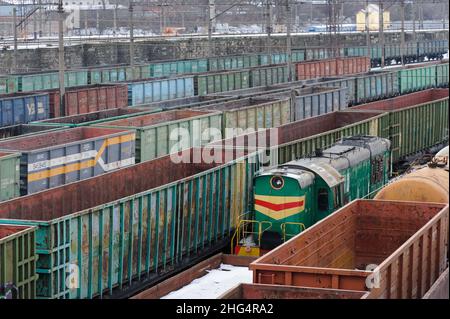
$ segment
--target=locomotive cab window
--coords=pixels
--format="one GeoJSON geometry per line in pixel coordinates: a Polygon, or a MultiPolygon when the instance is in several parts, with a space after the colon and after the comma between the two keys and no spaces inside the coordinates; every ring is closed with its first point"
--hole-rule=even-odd
{"type": "Polygon", "coordinates": [[[320,188],[318,191],[318,209],[321,211],[326,211],[328,210],[329,202],[329,194],[327,189],[325,188],[320,188]]]}

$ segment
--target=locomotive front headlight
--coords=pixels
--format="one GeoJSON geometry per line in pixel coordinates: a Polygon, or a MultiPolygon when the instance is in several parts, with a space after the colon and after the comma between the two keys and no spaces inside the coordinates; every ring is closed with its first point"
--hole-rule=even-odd
{"type": "Polygon", "coordinates": [[[272,188],[278,190],[282,189],[284,185],[284,179],[282,177],[278,176],[273,176],[270,181],[271,185],[272,188]]]}

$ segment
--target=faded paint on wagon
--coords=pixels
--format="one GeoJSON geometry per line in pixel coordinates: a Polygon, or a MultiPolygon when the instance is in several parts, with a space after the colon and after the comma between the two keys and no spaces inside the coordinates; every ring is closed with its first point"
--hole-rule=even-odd
{"type": "Polygon", "coordinates": [[[37,259],[36,244],[36,227],[15,226],[11,225],[4,225],[0,223],[0,291],[2,291],[4,299],[34,299],[36,296],[36,283],[38,276],[36,273],[36,263],[37,259]]]}
{"type": "Polygon", "coordinates": [[[249,129],[254,130],[275,127],[286,124],[292,121],[289,99],[287,98],[282,99],[246,98],[224,103],[198,108],[200,110],[222,111],[222,137],[228,138],[244,132],[249,129]],[[232,132],[226,129],[231,129],[236,130],[232,132]]]}
{"type": "Polygon", "coordinates": [[[448,89],[431,89],[385,100],[370,103],[354,107],[352,110],[364,110],[384,112],[389,112],[389,138],[392,144],[392,157],[394,162],[410,155],[446,141],[448,141],[448,110],[448,89]]]}
{"type": "Polygon", "coordinates": [[[0,152],[0,201],[4,201],[20,196],[20,153],[10,153],[0,152]]]}
{"type": "Polygon", "coordinates": [[[50,117],[49,102],[49,94],[25,94],[17,93],[13,95],[0,96],[0,127],[11,126],[19,124],[25,124],[33,121],[37,121],[47,119],[50,117]]]}
{"type": "Polygon", "coordinates": [[[448,205],[427,203],[361,200],[357,200],[340,209],[314,226],[250,264],[249,268],[254,271],[254,283],[364,291],[371,291],[365,298],[399,299],[404,298],[421,298],[445,269],[448,249],[448,228],[449,210],[448,205]],[[365,280],[373,276],[372,286],[365,280]],[[374,270],[367,269],[367,265],[376,265],[374,270]]]}
{"type": "Polygon", "coordinates": [[[51,118],[81,114],[116,108],[124,108],[128,106],[128,86],[125,84],[119,84],[117,85],[113,85],[91,86],[79,88],[74,88],[67,90],[65,94],[64,115],[61,112],[59,105],[60,96],[59,91],[50,91],[50,110],[51,118]]]}
{"type": "Polygon", "coordinates": [[[189,76],[187,77],[168,78],[158,79],[150,79],[146,81],[141,81],[128,83],[128,105],[131,106],[156,102],[174,99],[194,96],[194,76],[189,76]]]}
{"type": "Polygon", "coordinates": [[[90,128],[76,128],[51,132],[0,142],[0,149],[21,152],[20,175],[21,179],[20,184],[21,195],[26,195],[91,177],[135,163],[134,147],[135,141],[135,133],[124,130],[114,130],[90,128]]]}
{"type": "Polygon", "coordinates": [[[250,87],[250,73],[249,68],[245,70],[238,71],[218,72],[212,72],[205,74],[195,76],[195,95],[201,96],[214,93],[224,92],[248,88],[250,87]]]}
{"type": "MultiPolygon", "coordinates": [[[[177,164],[168,156],[96,177],[0,204],[0,223],[38,225],[36,246],[39,254],[37,270],[39,277],[37,285],[37,296],[43,298],[91,298],[113,293],[116,289],[123,291],[130,285],[172,270],[187,260],[201,255],[203,250],[216,245],[229,236],[236,225],[240,214],[249,207],[251,199],[252,178],[259,165],[247,156],[238,154],[234,151],[213,151],[212,156],[221,159],[223,164],[212,163],[191,164],[187,163],[177,164]],[[69,289],[64,282],[70,265],[77,266],[80,274],[79,289],[69,289]]],[[[192,159],[194,152],[190,150],[187,155],[192,159]]]]}
{"type": "Polygon", "coordinates": [[[183,149],[205,145],[215,139],[214,132],[207,133],[206,129],[215,129],[222,133],[222,115],[216,112],[212,112],[189,110],[175,110],[126,118],[121,120],[105,122],[94,126],[105,128],[110,128],[132,130],[136,132],[136,161],[141,162],[149,160],[172,153],[177,152],[183,149]],[[180,130],[186,130],[185,132],[180,130]]]}

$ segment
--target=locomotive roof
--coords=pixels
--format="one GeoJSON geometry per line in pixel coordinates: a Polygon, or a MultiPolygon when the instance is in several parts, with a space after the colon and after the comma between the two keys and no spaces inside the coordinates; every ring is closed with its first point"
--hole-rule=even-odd
{"type": "Polygon", "coordinates": [[[259,174],[259,176],[268,175],[277,175],[289,177],[297,179],[302,188],[309,186],[313,183],[315,176],[310,172],[313,172],[321,177],[327,183],[329,187],[334,187],[343,181],[343,178],[338,171],[352,167],[357,165],[363,161],[382,154],[390,149],[390,141],[383,138],[368,136],[356,136],[343,139],[329,148],[322,151],[320,156],[316,156],[294,160],[259,174]]]}

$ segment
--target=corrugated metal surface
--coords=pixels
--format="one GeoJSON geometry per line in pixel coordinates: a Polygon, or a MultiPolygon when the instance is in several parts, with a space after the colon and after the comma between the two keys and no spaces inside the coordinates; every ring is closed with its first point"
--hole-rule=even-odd
{"type": "Polygon", "coordinates": [[[255,67],[259,65],[259,60],[257,55],[238,55],[236,56],[230,56],[214,57],[208,58],[208,62],[209,66],[208,71],[220,71],[227,70],[242,69],[246,68],[255,67]]]}
{"type": "Polygon", "coordinates": [[[379,101],[351,108],[355,110],[367,110],[374,111],[389,112],[389,138],[392,144],[391,148],[393,161],[396,161],[410,155],[446,141],[448,141],[448,93],[448,89],[432,89],[385,100],[379,101]]]}
{"type": "Polygon", "coordinates": [[[50,115],[49,106],[49,94],[16,94],[13,95],[0,96],[0,127],[10,126],[18,124],[25,124],[34,121],[48,119],[50,115]]]}
{"type": "MultiPolygon", "coordinates": [[[[203,250],[219,244],[221,240],[229,236],[237,224],[238,216],[249,207],[253,176],[259,164],[237,154],[217,150],[212,154],[223,163],[175,164],[169,156],[150,161],[111,173],[0,204],[0,223],[39,225],[36,245],[39,253],[37,295],[44,298],[90,298],[112,292],[115,288],[124,291],[128,286],[172,270],[191,258],[200,256],[203,250]],[[78,288],[70,290],[64,284],[68,267],[79,273],[78,288]]],[[[187,156],[192,160],[194,156],[191,151],[187,156]]]]}
{"type": "Polygon", "coordinates": [[[247,130],[255,130],[280,126],[291,122],[290,100],[287,98],[279,99],[248,98],[204,107],[198,109],[205,110],[222,111],[223,131],[222,136],[226,138],[241,134],[247,130]]]}
{"type": "Polygon", "coordinates": [[[96,126],[104,128],[118,128],[136,131],[136,161],[141,162],[146,161],[191,147],[201,146],[213,140],[214,136],[208,135],[207,128],[214,129],[221,133],[222,131],[222,117],[220,113],[214,112],[187,110],[176,110],[127,118],[115,121],[110,121],[102,123],[96,126]]]}
{"type": "MultiPolygon", "coordinates": [[[[58,72],[48,72],[50,73],[45,73],[27,74],[21,75],[20,88],[22,92],[57,89],[59,86],[59,76],[58,72]]],[[[65,87],[85,86],[88,85],[88,70],[81,70],[79,71],[66,71],[64,75],[65,75],[65,87]]]]}
{"type": "Polygon", "coordinates": [[[224,142],[218,142],[214,145],[232,145],[242,149],[253,149],[254,145],[249,145],[249,143],[257,143],[258,148],[270,147],[271,152],[267,155],[272,163],[278,163],[282,164],[303,157],[314,155],[317,149],[326,149],[344,137],[359,135],[368,135],[389,138],[389,117],[387,113],[384,114],[376,111],[355,112],[347,111],[339,111],[283,125],[274,129],[268,129],[262,132],[244,135],[227,140],[224,142]],[[270,146],[266,143],[270,141],[270,146]]]}
{"type": "Polygon", "coordinates": [[[0,201],[4,201],[10,199],[20,196],[20,153],[8,153],[0,152],[0,201]]]}
{"type": "Polygon", "coordinates": [[[4,299],[34,299],[36,296],[36,283],[38,275],[36,273],[36,266],[37,254],[35,246],[36,240],[36,227],[32,227],[5,225],[0,224],[0,293],[4,299]]]}
{"type": "MultiPolygon", "coordinates": [[[[75,88],[67,90],[65,94],[65,116],[94,112],[108,109],[119,108],[123,108],[128,106],[128,86],[125,84],[119,84],[115,85],[89,86],[87,87],[75,88]]],[[[52,118],[63,116],[60,111],[59,102],[60,96],[59,91],[50,91],[50,112],[52,118]]]]}
{"type": "Polygon", "coordinates": [[[300,80],[323,77],[346,75],[368,72],[370,69],[370,60],[366,57],[348,57],[344,58],[340,58],[328,59],[313,61],[300,62],[296,64],[297,79],[300,80]]]}
{"type": "Polygon", "coordinates": [[[0,142],[0,150],[8,150],[21,152],[21,165],[20,169],[21,183],[21,195],[30,194],[76,181],[88,178],[135,163],[135,133],[124,130],[114,130],[90,128],[76,128],[72,129],[51,132],[0,142]]]}
{"type": "Polygon", "coordinates": [[[14,93],[19,92],[19,76],[10,75],[8,76],[1,76],[0,79],[0,94],[10,94],[14,93]]]}
{"type": "Polygon", "coordinates": [[[397,72],[384,72],[382,73],[376,73],[364,75],[365,76],[356,77],[356,97],[355,101],[359,104],[368,102],[379,99],[391,97],[397,95],[399,92],[399,86],[397,72]]]}
{"type": "Polygon", "coordinates": [[[444,63],[436,65],[436,86],[439,87],[448,87],[449,85],[449,63],[444,63]]]}
{"type": "Polygon", "coordinates": [[[209,73],[195,76],[195,95],[201,96],[209,94],[229,91],[247,88],[251,87],[250,86],[250,71],[248,70],[236,71],[221,72],[209,73]]]}
{"type": "Polygon", "coordinates": [[[188,74],[206,72],[208,71],[208,59],[193,59],[191,60],[186,60],[164,61],[150,64],[151,73],[151,77],[163,77],[175,75],[188,74]]]}
{"type": "Polygon", "coordinates": [[[318,87],[314,87],[312,93],[308,94],[302,94],[302,92],[293,92],[294,94],[292,98],[294,102],[291,121],[297,121],[320,115],[326,114],[331,112],[343,110],[347,109],[348,105],[348,96],[346,87],[340,88],[328,88],[326,89],[318,87]]]}
{"type": "Polygon", "coordinates": [[[397,299],[408,298],[421,298],[446,268],[448,248],[448,224],[449,212],[448,205],[425,203],[358,200],[347,205],[314,226],[250,264],[249,268],[253,270],[255,283],[363,291],[371,291],[367,298],[397,299]],[[374,270],[366,270],[367,265],[376,265],[374,270]],[[370,279],[372,286],[368,286],[366,279],[370,279]]]}
{"type": "Polygon", "coordinates": [[[134,82],[128,83],[128,105],[132,106],[137,105],[174,99],[194,96],[194,76],[187,76],[189,77],[184,77],[161,79],[154,79],[146,81],[134,82]]]}
{"type": "Polygon", "coordinates": [[[286,65],[273,65],[275,66],[261,67],[251,69],[250,74],[250,87],[253,87],[271,85],[280,83],[284,83],[288,81],[288,73],[286,65]]]}
{"type": "Polygon", "coordinates": [[[409,93],[414,91],[428,89],[436,86],[436,65],[432,65],[423,67],[402,69],[398,71],[400,90],[399,88],[401,94],[409,93]]]}

